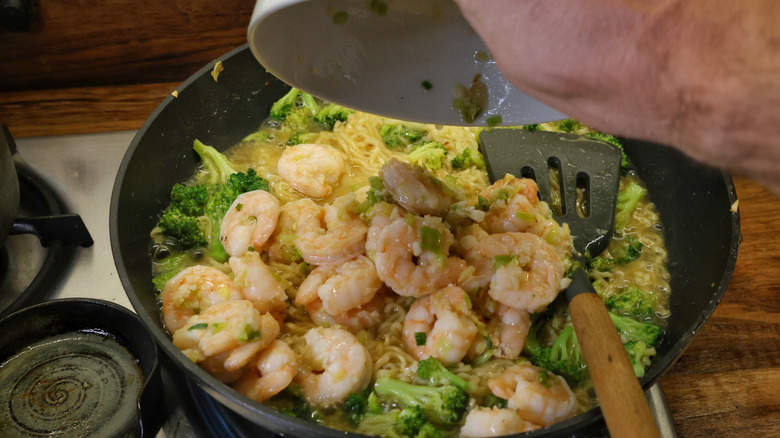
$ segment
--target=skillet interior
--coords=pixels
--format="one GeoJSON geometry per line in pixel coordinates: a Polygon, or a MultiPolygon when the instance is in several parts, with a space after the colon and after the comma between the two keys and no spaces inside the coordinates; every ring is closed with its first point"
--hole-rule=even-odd
{"type": "MultiPolygon", "coordinates": [[[[265,72],[245,44],[221,57],[224,67],[216,82],[210,74],[214,63],[207,65],[178,87],[178,97],[168,96],[152,114],[133,139],[120,167],[111,198],[110,229],[112,249],[119,276],[133,306],[164,352],[201,387],[217,400],[251,421],[277,433],[341,437],[345,434],[283,415],[243,397],[193,364],[174,347],[159,318],[159,308],[152,285],[149,255],[149,232],[154,226],[162,209],[167,205],[170,188],[193,174],[199,162],[191,144],[196,138],[218,149],[225,149],[257,129],[273,103],[287,91],[287,85],[265,72]]],[[[671,315],[667,334],[657,349],[658,353],[641,383],[646,388],[674,363],[712,312],[725,291],[736,261],[739,236],[739,216],[729,211],[736,196],[730,177],[723,172],[698,165],[672,149],[654,144],[625,140],[626,150],[642,178],[647,182],[651,198],[656,204],[664,223],[672,277],[671,315]]],[[[600,409],[595,410],[525,436],[565,436],[580,435],[603,427],[600,409]]]]}

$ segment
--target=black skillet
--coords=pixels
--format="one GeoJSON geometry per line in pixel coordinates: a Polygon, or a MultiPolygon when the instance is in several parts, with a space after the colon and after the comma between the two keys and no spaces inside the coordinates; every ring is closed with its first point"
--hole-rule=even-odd
{"type": "MultiPolygon", "coordinates": [[[[273,102],[285,94],[287,86],[266,72],[245,44],[220,58],[224,67],[216,82],[211,74],[215,63],[207,65],[177,88],[178,97],[167,97],[136,134],[120,166],[111,199],[110,232],[113,253],[119,276],[133,306],[166,355],[194,382],[220,403],[262,428],[292,436],[352,436],[286,416],[247,399],[220,382],[195,365],[174,347],[161,322],[159,305],[152,285],[149,252],[149,232],[155,225],[161,210],[167,205],[170,186],[190,178],[199,163],[192,149],[192,142],[196,138],[219,149],[227,148],[258,128],[273,102]]],[[[641,384],[646,389],[675,363],[702,325],[709,317],[725,291],[735,264],[739,241],[739,216],[730,209],[737,196],[731,178],[721,171],[696,164],[672,149],[654,144],[625,140],[625,148],[639,174],[647,183],[651,200],[656,203],[662,219],[669,253],[672,293],[668,330],[641,384]]],[[[525,436],[578,436],[604,428],[600,409],[596,409],[525,436]]]]}

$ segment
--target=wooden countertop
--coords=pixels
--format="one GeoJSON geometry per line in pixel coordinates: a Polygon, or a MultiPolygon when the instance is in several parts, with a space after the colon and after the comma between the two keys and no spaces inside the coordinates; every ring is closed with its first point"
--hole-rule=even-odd
{"type": "MultiPolygon", "coordinates": [[[[679,437],[780,437],[780,198],[746,177],[733,175],[739,200],[742,240],[737,263],[730,285],[717,309],[695,338],[680,360],[660,381],[679,437]]],[[[162,99],[178,86],[178,82],[15,92],[0,92],[0,121],[7,125],[15,137],[22,137],[88,133],[138,129],[162,99]]]]}

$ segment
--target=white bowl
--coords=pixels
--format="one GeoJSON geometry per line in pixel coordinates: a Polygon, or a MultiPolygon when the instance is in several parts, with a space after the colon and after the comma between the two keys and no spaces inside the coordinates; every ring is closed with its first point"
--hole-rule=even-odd
{"type": "Polygon", "coordinates": [[[269,72],[286,83],[328,101],[364,111],[404,120],[453,125],[469,125],[452,106],[455,84],[469,85],[477,74],[488,88],[488,107],[471,124],[481,127],[501,117],[501,125],[529,124],[561,119],[565,116],[519,91],[506,80],[490,57],[482,41],[466,22],[454,2],[450,0],[395,0],[257,0],[248,31],[248,39],[253,54],[269,72]]]}

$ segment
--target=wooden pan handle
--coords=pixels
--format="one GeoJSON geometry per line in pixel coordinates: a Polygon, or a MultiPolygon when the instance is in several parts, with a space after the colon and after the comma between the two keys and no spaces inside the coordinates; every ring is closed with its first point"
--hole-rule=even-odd
{"type": "Polygon", "coordinates": [[[629,437],[644,438],[656,438],[660,436],[656,422],[615,327],[606,309],[600,296],[594,293],[581,293],[570,299],[569,305],[572,322],[586,362],[610,435],[615,438],[629,437]]]}

